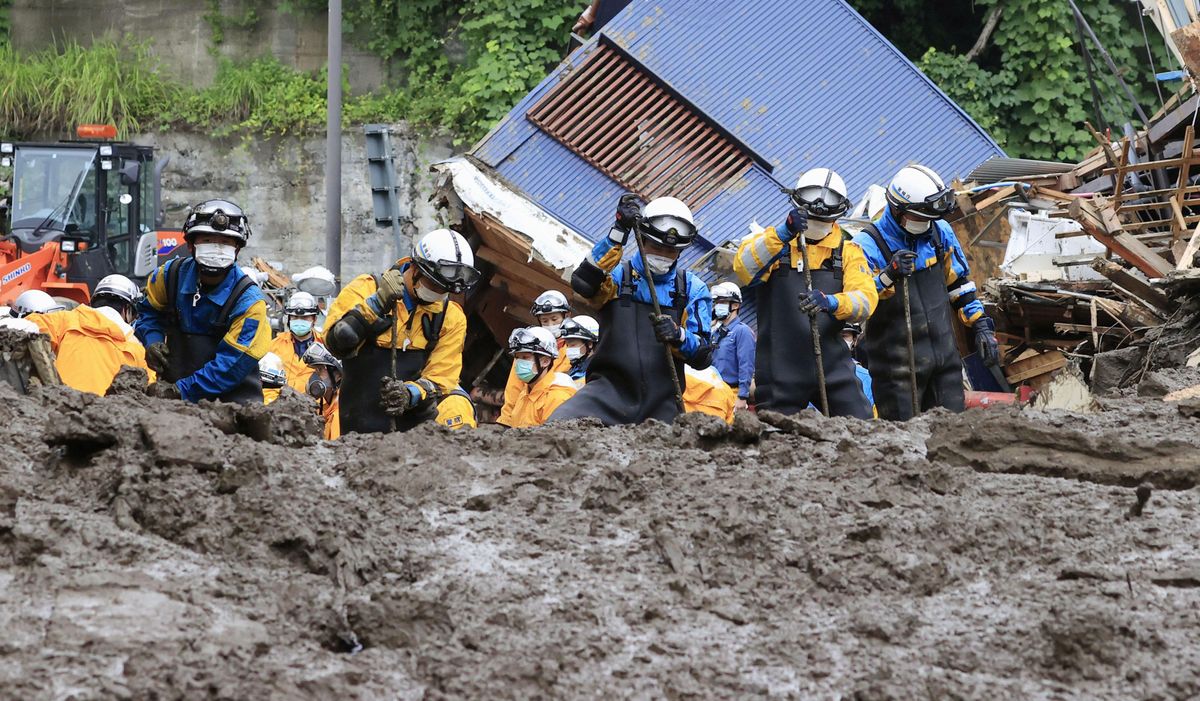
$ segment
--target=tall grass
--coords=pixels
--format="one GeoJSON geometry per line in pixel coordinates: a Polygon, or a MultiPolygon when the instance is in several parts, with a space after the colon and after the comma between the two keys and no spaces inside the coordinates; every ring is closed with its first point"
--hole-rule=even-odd
{"type": "MultiPolygon", "coordinates": [[[[185,86],[163,71],[147,44],[100,41],[86,47],[72,41],[32,54],[20,54],[9,45],[0,45],[0,137],[24,139],[36,134],[72,133],[77,124],[94,123],[115,124],[122,138],[143,131],[173,127],[189,128],[223,134],[265,135],[316,132],[324,129],[326,105],[324,72],[303,73],[286,66],[272,56],[240,62],[223,59],[211,86],[200,90],[185,86]]],[[[402,119],[412,105],[408,95],[400,91],[354,97],[345,104],[345,120],[354,123],[402,119]]]]}
{"type": "Polygon", "coordinates": [[[172,112],[182,93],[181,86],[164,75],[146,44],[99,42],[86,48],[73,40],[55,47],[31,54],[20,54],[10,46],[0,46],[0,121],[6,136],[25,137],[37,133],[68,131],[83,123],[113,123],[123,136],[149,127],[172,112]]]}

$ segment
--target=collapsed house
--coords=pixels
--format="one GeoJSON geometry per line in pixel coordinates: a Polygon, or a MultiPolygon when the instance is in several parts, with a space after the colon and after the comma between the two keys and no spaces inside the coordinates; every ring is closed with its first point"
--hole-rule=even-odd
{"type": "MultiPolygon", "coordinates": [[[[904,164],[921,161],[949,177],[964,175],[989,158],[1005,155],[991,137],[843,0],[812,0],[804,5],[805,20],[823,30],[810,41],[794,42],[790,27],[798,8],[789,0],[748,0],[739,4],[709,0],[634,0],[584,45],[572,53],[467,154],[435,165],[452,223],[471,239],[482,262],[488,286],[468,300],[467,312],[477,315],[501,344],[513,327],[533,322],[527,311],[535,295],[548,288],[569,293],[569,272],[608,230],[619,195],[631,191],[646,199],[670,195],[686,201],[694,212],[701,238],[680,260],[711,284],[731,277],[732,250],[754,226],[777,224],[791,207],[781,188],[793,186],[800,173],[812,167],[831,167],[843,175],[855,200],[865,196],[873,183],[885,183],[904,164]]],[[[495,352],[490,366],[464,368],[465,383],[494,370],[503,354],[495,352]]],[[[750,293],[741,318],[753,325],[755,304],[750,293]]]]}

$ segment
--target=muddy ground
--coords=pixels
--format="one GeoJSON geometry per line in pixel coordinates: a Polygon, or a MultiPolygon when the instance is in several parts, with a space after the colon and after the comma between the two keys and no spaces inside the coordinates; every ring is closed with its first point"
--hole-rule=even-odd
{"type": "Polygon", "coordinates": [[[1200,687],[1200,407],[1146,398],[1102,399],[1101,412],[1087,416],[1006,409],[928,415],[906,426],[803,416],[771,434],[747,414],[732,432],[699,416],[678,423],[617,429],[582,426],[450,434],[432,426],[401,435],[320,443],[296,396],[266,408],[198,407],[133,395],[97,399],[66,390],[39,390],[26,399],[0,386],[0,597],[0,697],[18,699],[746,698],[1196,698],[1200,687]]]}

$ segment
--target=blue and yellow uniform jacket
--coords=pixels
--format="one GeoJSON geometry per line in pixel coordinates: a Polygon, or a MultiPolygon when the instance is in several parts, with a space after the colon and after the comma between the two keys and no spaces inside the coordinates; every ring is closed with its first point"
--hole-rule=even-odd
{"type": "MultiPolygon", "coordinates": [[[[976,297],[976,286],[970,279],[970,270],[964,253],[950,225],[939,219],[932,223],[933,231],[923,235],[912,235],[902,228],[892,215],[888,207],[882,216],[875,224],[885,242],[894,252],[903,249],[914,251],[917,255],[915,268],[919,271],[930,268],[937,263],[938,249],[942,252],[943,269],[949,300],[964,324],[971,326],[984,315],[984,306],[976,297]]],[[[895,292],[895,286],[884,286],[878,276],[890,263],[869,234],[864,231],[855,235],[852,240],[860,246],[874,274],[876,287],[881,299],[890,298],[895,292]]]]}
{"type": "MultiPolygon", "coordinates": [[[[191,402],[217,397],[233,389],[251,372],[258,373],[258,361],[268,352],[271,341],[271,330],[264,296],[258,286],[251,286],[240,297],[229,318],[229,328],[219,343],[214,358],[193,374],[176,382],[182,398],[191,402]]],[[[213,325],[236,285],[246,275],[237,267],[232,267],[223,281],[212,290],[202,291],[196,299],[199,288],[195,261],[190,258],[170,260],[149,276],[143,299],[139,302],[135,333],[146,347],[165,340],[166,334],[168,293],[166,289],[167,271],[173,265],[181,265],[175,298],[181,330],[190,334],[211,334],[213,325]]]]}
{"type": "MultiPolygon", "coordinates": [[[[701,363],[706,368],[710,362],[712,303],[711,294],[706,284],[691,271],[685,271],[687,301],[683,316],[684,341],[678,351],[685,360],[692,364],[699,352],[706,356],[701,363]]],[[[602,237],[595,245],[588,261],[605,272],[607,276],[594,296],[590,300],[595,307],[602,307],[618,295],[624,276],[624,266],[620,265],[624,247],[614,244],[606,237],[602,237]]],[[[666,309],[672,306],[672,293],[674,289],[676,270],[674,266],[668,273],[653,277],[660,306],[666,309]]],[[[651,300],[643,262],[639,254],[634,254],[631,264],[638,277],[633,294],[634,301],[650,304],[651,300]]]]}

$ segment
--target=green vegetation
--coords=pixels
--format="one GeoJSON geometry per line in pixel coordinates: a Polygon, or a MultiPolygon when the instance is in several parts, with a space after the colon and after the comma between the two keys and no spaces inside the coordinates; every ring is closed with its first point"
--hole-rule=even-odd
{"type": "MultiPolygon", "coordinates": [[[[1094,49],[1101,94],[1099,116],[1094,109],[1072,15],[1065,0],[976,0],[972,3],[949,3],[930,0],[849,0],[1014,156],[1072,160],[1093,146],[1084,120],[1118,126],[1136,117],[1094,49]],[[991,32],[984,28],[999,9],[991,32]]],[[[347,124],[405,119],[417,126],[448,128],[464,142],[478,138],[530,90],[563,55],[572,21],[587,3],[581,0],[344,0],[345,39],[385,59],[395,83],[381,94],[352,97],[344,107],[347,124]]],[[[325,120],[325,75],[298,72],[269,57],[237,63],[223,58],[213,86],[200,90],[183,85],[162,71],[145,45],[100,43],[86,49],[73,42],[28,56],[6,47],[9,0],[0,0],[0,122],[19,135],[68,130],[81,121],[115,122],[122,133],[181,126],[228,134],[262,135],[321,131],[325,120]]],[[[1158,105],[1134,3],[1123,0],[1090,0],[1078,3],[1149,113],[1158,105]]],[[[214,49],[230,32],[255,30],[265,11],[274,6],[302,16],[322,16],[326,0],[243,0],[232,2],[204,1],[214,49]]],[[[1168,69],[1161,38],[1150,28],[1157,68],[1168,69]]]]}
{"type": "MultiPolygon", "coordinates": [[[[166,76],[145,44],[119,44],[101,41],[88,48],[72,42],[31,55],[21,55],[9,46],[0,46],[0,123],[5,125],[5,137],[25,138],[40,133],[67,133],[80,123],[114,123],[123,137],[141,131],[174,127],[189,127],[219,134],[270,135],[319,131],[325,127],[325,74],[308,74],[292,70],[271,57],[240,63],[224,60],[211,87],[197,91],[166,76]]],[[[407,113],[408,106],[402,93],[351,98],[344,109],[347,124],[394,119],[407,113]]]]}
{"type": "MultiPolygon", "coordinates": [[[[1074,161],[1096,145],[1083,122],[1090,121],[1099,128],[1102,122],[1118,128],[1126,121],[1141,124],[1093,45],[1089,45],[1100,86],[1100,116],[1095,113],[1072,11],[1065,0],[977,0],[973,3],[948,3],[925,0],[850,0],[852,4],[914,60],[925,73],[993,135],[1011,156],[1074,161]],[[993,31],[971,56],[971,45],[980,36],[991,11],[1001,13],[993,31]]],[[[1159,106],[1138,18],[1138,4],[1119,0],[1076,0],[1082,12],[1119,67],[1148,115],[1159,106]]],[[[1163,41],[1147,20],[1147,27],[1157,69],[1168,69],[1163,41]]]]}

